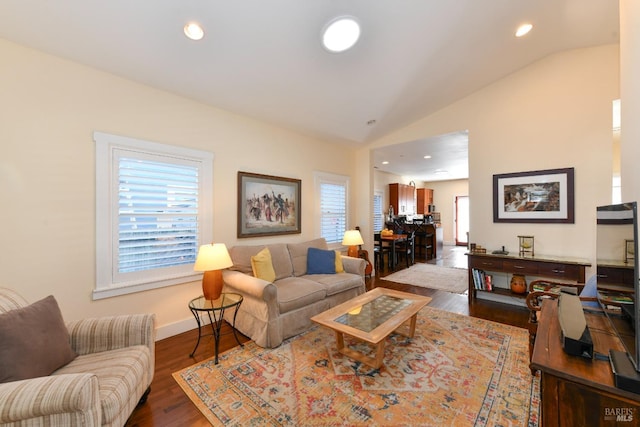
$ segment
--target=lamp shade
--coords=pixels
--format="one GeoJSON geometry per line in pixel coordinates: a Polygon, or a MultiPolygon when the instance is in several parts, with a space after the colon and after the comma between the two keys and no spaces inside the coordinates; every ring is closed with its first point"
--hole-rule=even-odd
{"type": "Polygon", "coordinates": [[[207,271],[224,269],[232,266],[233,264],[225,244],[221,243],[214,243],[200,246],[194,268],[195,271],[207,271]]]}
{"type": "Polygon", "coordinates": [[[342,245],[349,246],[363,245],[365,243],[364,242],[361,235],[359,230],[347,230],[344,235],[342,243],[342,245]]]}

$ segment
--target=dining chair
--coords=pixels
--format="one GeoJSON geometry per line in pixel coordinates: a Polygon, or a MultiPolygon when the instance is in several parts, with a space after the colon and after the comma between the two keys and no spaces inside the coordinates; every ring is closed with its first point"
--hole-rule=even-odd
{"type": "Polygon", "coordinates": [[[415,231],[410,231],[412,232],[407,233],[407,237],[405,241],[400,242],[396,244],[396,256],[405,258],[407,269],[411,264],[415,264],[415,231]]]}
{"type": "Polygon", "coordinates": [[[374,234],[374,266],[376,271],[380,271],[384,270],[384,260],[386,255],[389,263],[391,263],[391,253],[390,246],[383,241],[379,232],[374,234]]]}

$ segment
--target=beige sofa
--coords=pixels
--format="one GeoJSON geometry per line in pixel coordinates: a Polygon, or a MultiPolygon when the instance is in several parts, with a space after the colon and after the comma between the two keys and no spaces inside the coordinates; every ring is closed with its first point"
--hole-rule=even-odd
{"type": "MultiPolygon", "coordinates": [[[[291,244],[282,243],[266,245],[245,246],[241,245],[230,248],[229,252],[234,264],[232,268],[223,272],[224,284],[224,292],[240,293],[244,298],[236,316],[235,325],[237,329],[263,347],[275,347],[281,344],[283,340],[303,332],[312,326],[311,317],[365,292],[364,274],[366,263],[363,259],[341,256],[344,272],[332,274],[307,274],[307,254],[309,248],[328,249],[325,239],[316,239],[307,242],[291,244]],[[269,249],[276,277],[273,283],[253,276],[252,271],[251,258],[266,247],[269,249]]],[[[226,321],[233,322],[234,313],[228,310],[225,315],[226,321]]]]}
{"type": "Polygon", "coordinates": [[[12,345],[0,349],[0,358],[9,358],[0,369],[0,426],[123,426],[139,402],[146,400],[154,374],[155,360],[155,314],[126,315],[80,320],[64,323],[57,304],[51,296],[31,304],[13,290],[0,287],[0,335],[12,345]],[[65,353],[63,365],[53,361],[58,353],[65,353]],[[35,376],[24,372],[35,370],[50,372],[35,376]],[[22,333],[26,339],[23,344],[14,338],[22,333]],[[12,353],[20,353],[19,361],[12,353]]]}

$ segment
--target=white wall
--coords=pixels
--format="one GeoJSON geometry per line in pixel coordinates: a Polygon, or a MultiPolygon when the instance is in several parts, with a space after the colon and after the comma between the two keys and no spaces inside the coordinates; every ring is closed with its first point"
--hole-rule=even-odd
{"type": "Polygon", "coordinates": [[[317,170],[350,176],[355,190],[362,185],[353,173],[356,162],[354,151],[333,143],[318,140],[217,109],[71,62],[14,44],[0,39],[0,142],[2,149],[0,160],[0,184],[1,216],[3,227],[0,249],[0,285],[16,289],[32,302],[53,293],[58,301],[66,320],[95,316],[145,311],[157,313],[161,336],[195,325],[186,303],[202,292],[198,282],[96,301],[90,300],[95,280],[95,152],[92,134],[95,130],[168,144],[207,150],[214,153],[214,240],[228,245],[283,241],[300,241],[313,238],[315,222],[313,172],[317,170]],[[237,176],[238,170],[302,179],[302,234],[268,238],[236,239],[237,176]]]}
{"type": "Polygon", "coordinates": [[[617,44],[562,52],[543,59],[399,131],[380,139],[361,151],[465,129],[469,129],[469,149],[470,240],[491,250],[506,246],[507,250],[517,250],[517,234],[535,235],[536,253],[578,257],[593,260],[595,249],[595,206],[610,202],[612,163],[612,122],[611,103],[619,94],[619,57],[617,44]],[[575,224],[515,224],[493,223],[492,200],[492,178],[494,174],[548,169],[575,167],[575,224]]]}
{"type": "Polygon", "coordinates": [[[622,201],[640,201],[640,168],[638,164],[640,157],[640,101],[640,43],[640,3],[636,0],[620,0],[620,76],[621,108],[621,155],[622,201]]]}
{"type": "Polygon", "coordinates": [[[445,181],[425,182],[424,187],[434,189],[434,204],[441,217],[441,223],[443,230],[443,239],[445,244],[450,245],[455,245],[455,198],[458,196],[469,196],[469,180],[455,180],[445,181]]]}

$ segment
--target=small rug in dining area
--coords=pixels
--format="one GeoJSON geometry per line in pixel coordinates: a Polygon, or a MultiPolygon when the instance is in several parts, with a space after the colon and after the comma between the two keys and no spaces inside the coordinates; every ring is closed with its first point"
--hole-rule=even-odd
{"type": "Polygon", "coordinates": [[[469,281],[467,269],[445,267],[424,263],[417,263],[409,267],[381,278],[384,280],[421,287],[442,290],[454,293],[464,293],[468,291],[469,281]]]}
{"type": "MultiPolygon", "coordinates": [[[[252,341],[222,354],[218,366],[210,359],[174,373],[174,378],[196,406],[212,424],[226,426],[325,426],[329,425],[366,426],[537,426],[539,418],[539,376],[532,376],[529,369],[528,332],[523,329],[426,307],[418,315],[415,337],[411,340],[395,333],[386,340],[384,366],[374,369],[346,357],[335,350],[335,334],[327,328],[316,326],[304,334],[287,340],[276,349],[260,348],[252,341]]],[[[369,346],[345,339],[351,347],[364,352],[370,351],[369,346]]]]}

